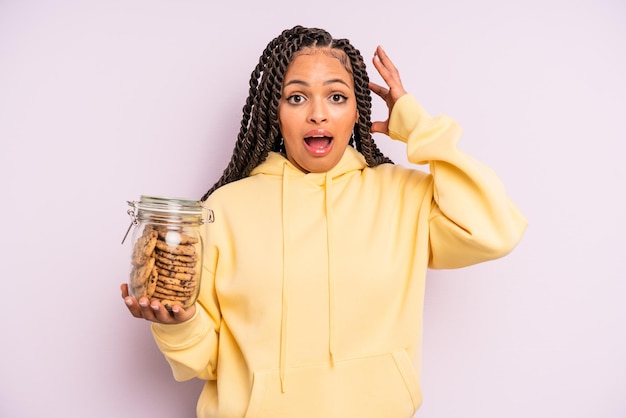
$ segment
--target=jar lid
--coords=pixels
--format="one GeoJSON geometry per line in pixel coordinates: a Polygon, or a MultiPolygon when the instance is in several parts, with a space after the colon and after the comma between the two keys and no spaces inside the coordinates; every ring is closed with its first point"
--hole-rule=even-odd
{"type": "Polygon", "coordinates": [[[147,210],[157,212],[164,212],[183,215],[185,214],[192,215],[201,215],[204,208],[201,201],[167,197],[159,197],[142,195],[139,202],[134,202],[139,210],[147,210]]]}
{"type": "Polygon", "coordinates": [[[132,212],[131,217],[140,221],[147,220],[165,222],[190,223],[198,223],[213,222],[213,211],[205,207],[201,201],[178,198],[166,197],[159,197],[142,195],[139,201],[128,201],[129,206],[133,207],[136,212],[132,212]]]}
{"type": "Polygon", "coordinates": [[[122,245],[133,226],[141,222],[151,222],[163,224],[198,226],[204,223],[214,223],[214,214],[212,210],[204,206],[202,201],[177,198],[167,197],[159,197],[142,195],[139,201],[127,201],[128,205],[132,207],[127,212],[131,218],[131,223],[122,240],[122,245]]]}

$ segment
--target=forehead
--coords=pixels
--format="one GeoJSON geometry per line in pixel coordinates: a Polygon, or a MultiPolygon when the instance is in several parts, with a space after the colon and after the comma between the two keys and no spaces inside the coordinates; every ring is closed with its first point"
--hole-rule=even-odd
{"type": "Polygon", "coordinates": [[[288,66],[285,76],[285,82],[295,79],[311,82],[318,81],[324,82],[330,79],[340,79],[352,86],[353,82],[352,72],[346,67],[350,65],[343,51],[330,49],[309,49],[299,52],[288,66]]]}

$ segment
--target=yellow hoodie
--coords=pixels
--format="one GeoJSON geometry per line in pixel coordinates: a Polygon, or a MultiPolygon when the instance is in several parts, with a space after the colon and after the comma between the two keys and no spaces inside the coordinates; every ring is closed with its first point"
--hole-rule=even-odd
{"type": "Polygon", "coordinates": [[[339,164],[327,173],[302,173],[280,154],[273,153],[246,178],[216,190],[206,203],[215,214],[215,223],[205,225],[205,255],[200,297],[195,317],[180,325],[152,325],[155,339],[171,366],[177,381],[196,377],[207,381],[197,405],[198,417],[341,418],[411,417],[421,404],[420,376],[422,314],[426,268],[457,268],[507,255],[520,240],[527,222],[507,196],[502,184],[492,171],[455,147],[461,131],[454,121],[444,116],[431,118],[409,94],[396,102],[390,120],[390,137],[407,143],[409,161],[417,164],[430,163],[430,174],[390,164],[369,168],[361,154],[349,146],[339,164]]]}

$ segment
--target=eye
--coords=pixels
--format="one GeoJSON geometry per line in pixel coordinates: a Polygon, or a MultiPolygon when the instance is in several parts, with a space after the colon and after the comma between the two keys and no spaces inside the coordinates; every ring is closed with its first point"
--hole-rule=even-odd
{"type": "Polygon", "coordinates": [[[346,101],[347,99],[347,97],[345,95],[336,93],[336,94],[331,95],[330,100],[334,103],[342,103],[346,101]]]}
{"type": "Polygon", "coordinates": [[[295,94],[288,97],[287,97],[286,101],[290,104],[298,104],[303,103],[305,99],[304,98],[303,96],[298,94],[295,94]]]}

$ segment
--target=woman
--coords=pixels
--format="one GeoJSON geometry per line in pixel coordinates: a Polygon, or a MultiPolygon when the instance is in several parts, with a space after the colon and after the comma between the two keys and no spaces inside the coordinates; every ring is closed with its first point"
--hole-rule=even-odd
{"type": "Polygon", "coordinates": [[[370,84],[361,54],[346,40],[335,40],[326,31],[296,26],[270,41],[250,79],[250,94],[244,107],[242,126],[231,161],[222,176],[203,198],[214,213],[216,221],[205,226],[205,253],[200,300],[186,311],[175,305],[171,313],[157,301],[134,300],[122,285],[122,295],[133,316],[151,321],[155,340],[171,366],[177,381],[197,377],[207,381],[197,405],[198,417],[411,417],[422,403],[419,382],[423,299],[426,268],[457,268],[505,256],[519,243],[527,222],[510,200],[495,173],[455,148],[461,130],[448,116],[430,117],[404,88],[397,70],[382,48],[377,47],[372,63],[388,87],[370,84]],[[379,132],[406,143],[409,162],[430,165],[429,173],[392,164],[377,148],[370,133],[379,132]],[[370,122],[370,90],[382,98],[390,110],[386,121],[370,122]]]}

